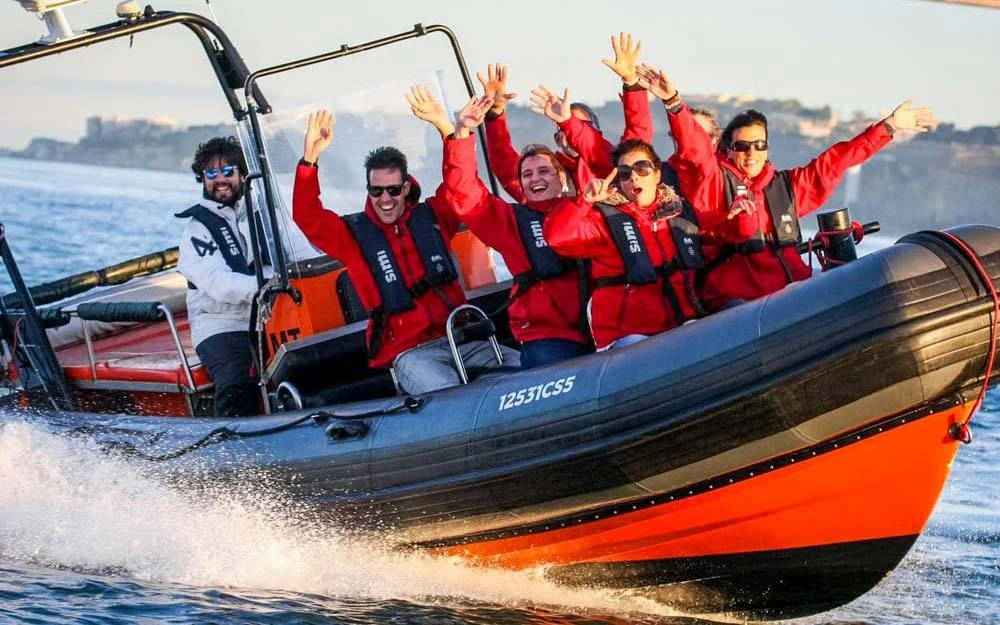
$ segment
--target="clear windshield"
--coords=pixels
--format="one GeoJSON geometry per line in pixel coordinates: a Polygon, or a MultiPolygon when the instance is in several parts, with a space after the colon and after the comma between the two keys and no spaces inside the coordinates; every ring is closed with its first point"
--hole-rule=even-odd
{"type": "MultiPolygon", "coordinates": [[[[319,172],[324,207],[340,214],[349,214],[363,210],[366,201],[364,159],[373,148],[385,145],[397,147],[407,155],[409,172],[419,183],[424,197],[434,194],[441,181],[442,140],[432,125],[414,118],[404,97],[412,84],[428,86],[448,111],[456,112],[469,99],[455,61],[445,56],[437,68],[417,67],[408,59],[407,48],[434,43],[415,40],[372,52],[355,55],[261,79],[260,85],[272,105],[272,113],[259,116],[280,229],[283,234],[286,256],[290,264],[319,256],[321,252],[312,247],[294,224],[291,217],[292,195],[296,166],[303,153],[303,141],[309,113],[326,108],[335,114],[334,141],[321,157],[319,172]]],[[[240,127],[244,145],[249,145],[250,127],[247,119],[240,127]]],[[[262,184],[257,184],[255,204],[263,207],[262,184]]],[[[257,158],[248,154],[251,170],[258,168],[257,158]]]]}

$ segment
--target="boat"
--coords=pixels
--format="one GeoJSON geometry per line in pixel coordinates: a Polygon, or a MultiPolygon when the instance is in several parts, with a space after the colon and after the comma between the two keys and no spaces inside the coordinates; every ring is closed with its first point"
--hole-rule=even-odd
{"type": "MultiPolygon", "coordinates": [[[[1,67],[173,24],[183,24],[202,42],[233,112],[250,162],[260,164],[247,180],[249,205],[260,223],[252,244],[268,250],[276,271],[262,286],[256,331],[262,372],[262,415],[232,420],[211,417],[211,385],[191,346],[184,304],[185,281],[173,270],[177,251],[168,249],[29,288],[1,229],[0,254],[15,290],[0,300],[0,335],[5,363],[4,418],[25,418],[63,435],[86,438],[108,452],[148,464],[181,488],[261,483],[314,518],[406,548],[509,569],[537,569],[562,584],[620,589],[691,613],[780,620],[823,612],[855,599],[879,583],[904,557],[930,518],[960,445],[971,441],[969,423],[987,388],[995,386],[1000,228],[982,225],[920,232],[762,299],[734,307],[623,349],[592,354],[538,369],[478,376],[459,386],[420,396],[398,395],[389,373],[366,368],[365,318],[341,265],[327,258],[284,258],[280,193],[266,118],[271,112],[257,79],[432,34],[447,35],[468,88],[472,89],[454,33],[435,25],[250,72],[220,27],[199,15],[147,10],[86,31],[0,52],[1,67]]],[[[467,232],[455,248],[471,304],[486,312],[503,308],[511,282],[497,280],[487,250],[467,232]]],[[[511,342],[501,314],[492,325],[477,319],[470,327],[511,342]]]]}

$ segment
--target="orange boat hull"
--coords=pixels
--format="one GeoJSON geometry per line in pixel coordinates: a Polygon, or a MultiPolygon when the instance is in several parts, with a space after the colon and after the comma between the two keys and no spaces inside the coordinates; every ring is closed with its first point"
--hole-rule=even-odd
{"type": "Polygon", "coordinates": [[[437,554],[462,556],[483,564],[519,569],[546,566],[548,576],[567,583],[630,588],[688,610],[737,613],[766,618],[787,618],[832,608],[865,593],[898,563],[923,529],[945,484],[958,444],[948,436],[948,427],[968,414],[970,405],[953,405],[943,411],[900,417],[827,443],[671,492],[534,527],[506,531],[511,537],[496,536],[433,548],[437,554]],[[767,606],[754,607],[767,591],[767,606]]]}

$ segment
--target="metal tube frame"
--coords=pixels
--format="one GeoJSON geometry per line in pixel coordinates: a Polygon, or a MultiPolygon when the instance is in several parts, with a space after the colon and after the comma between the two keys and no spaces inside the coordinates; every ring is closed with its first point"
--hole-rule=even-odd
{"type": "MultiPolygon", "coordinates": [[[[412,30],[374,40],[354,46],[342,44],[339,49],[258,70],[249,75],[244,86],[244,97],[251,127],[251,131],[259,161],[259,170],[264,179],[264,194],[267,205],[267,215],[271,224],[274,242],[280,241],[275,210],[276,203],[269,164],[258,115],[268,114],[272,110],[268,104],[257,99],[255,94],[260,93],[256,82],[261,78],[294,70],[364,52],[434,33],[441,33],[448,37],[467,91],[470,97],[474,96],[475,89],[457,38],[451,29],[442,25],[425,26],[417,23],[412,30]]],[[[276,244],[276,254],[272,256],[273,267],[279,282],[276,290],[288,289],[288,272],[282,246],[276,244]]],[[[489,162],[484,129],[480,126],[477,130],[488,172],[492,191],[496,195],[500,194],[498,185],[489,162]]]]}
{"type": "MultiPolygon", "coordinates": [[[[453,328],[455,320],[458,314],[464,311],[471,311],[481,316],[482,320],[488,320],[489,318],[483,310],[476,306],[471,304],[465,304],[459,306],[452,310],[447,319],[446,324],[446,336],[452,356],[462,384],[468,384],[469,380],[462,356],[455,341],[453,328]]],[[[495,334],[491,334],[488,339],[493,350],[498,364],[502,365],[504,361],[502,352],[495,334]]]]}
{"type": "MultiPolygon", "coordinates": [[[[156,12],[151,6],[147,6],[142,16],[134,19],[123,19],[89,29],[87,33],[77,37],[48,44],[36,42],[0,51],[0,68],[11,66],[103,42],[133,35],[137,33],[174,24],[183,24],[199,39],[235,119],[240,120],[247,115],[235,91],[243,86],[240,82],[249,72],[242,58],[224,31],[216,24],[204,16],[192,13],[166,11],[156,12]],[[223,66],[223,58],[227,66],[223,66]]],[[[254,94],[255,100],[267,106],[263,95],[258,90],[254,94]]]]}

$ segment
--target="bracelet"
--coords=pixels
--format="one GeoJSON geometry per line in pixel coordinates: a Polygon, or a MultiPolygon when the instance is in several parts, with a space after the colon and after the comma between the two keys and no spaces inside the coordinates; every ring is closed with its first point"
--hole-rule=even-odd
{"type": "Polygon", "coordinates": [[[315,161],[310,161],[306,160],[303,156],[298,162],[299,165],[303,165],[303,166],[316,168],[317,166],[317,162],[315,161]]]}
{"type": "Polygon", "coordinates": [[[675,90],[675,93],[670,97],[664,100],[663,99],[664,106],[668,108],[672,107],[677,104],[680,100],[680,96],[679,91],[675,90]]]}

